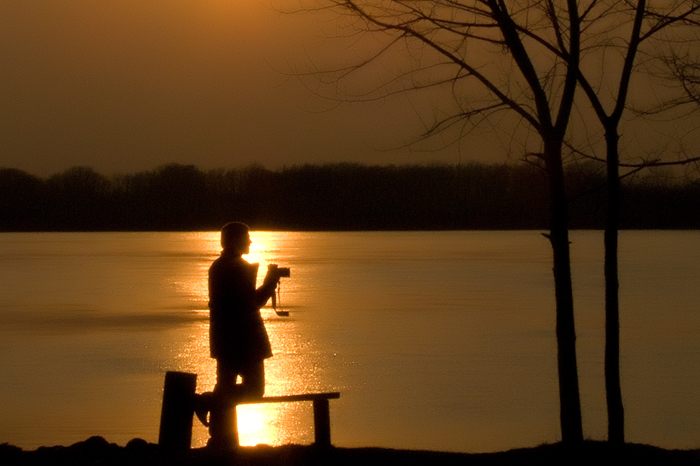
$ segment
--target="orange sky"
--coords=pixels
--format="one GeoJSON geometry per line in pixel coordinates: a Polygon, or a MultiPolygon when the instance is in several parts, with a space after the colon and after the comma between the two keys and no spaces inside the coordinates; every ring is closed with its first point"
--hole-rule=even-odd
{"type": "MultiPolygon", "coordinates": [[[[336,102],[322,99],[314,93],[320,83],[318,76],[299,77],[302,73],[356,62],[377,37],[331,39],[350,31],[336,29],[343,22],[327,14],[282,14],[304,0],[0,0],[0,167],[14,167],[44,176],[78,165],[90,166],[102,173],[145,171],[166,163],[194,164],[204,169],[241,167],[256,162],[273,169],[292,164],[335,162],[386,164],[437,162],[453,164],[472,160],[502,162],[512,141],[521,140],[533,147],[513,146],[512,160],[518,160],[523,150],[537,150],[539,139],[513,129],[513,119],[502,114],[461,139],[460,144],[446,147],[440,139],[409,148],[405,145],[416,140],[437,113],[452,104],[448,88],[433,94],[400,94],[388,99],[362,103],[336,102]]],[[[695,150],[700,144],[696,121],[685,115],[665,122],[643,122],[635,128],[624,126],[621,148],[629,158],[695,150]]],[[[603,134],[580,91],[579,106],[572,119],[572,133],[578,140],[600,145],[603,134]]],[[[377,68],[363,69],[354,79],[367,89],[401,67],[401,56],[388,56],[377,68]]],[[[631,95],[646,99],[664,89],[635,76],[631,95]]],[[[467,101],[478,97],[477,85],[458,90],[467,101]]],[[[485,64],[500,60],[492,54],[481,57],[485,64]]],[[[322,87],[326,96],[333,87],[322,87]]]]}
{"type": "Polygon", "coordinates": [[[286,164],[349,161],[368,163],[460,162],[459,150],[454,147],[434,153],[396,149],[421,133],[421,123],[406,95],[379,103],[334,105],[315,96],[297,78],[285,76],[290,72],[310,70],[310,62],[322,65],[345,54],[352,58],[354,50],[340,49],[324,40],[330,24],[320,23],[318,15],[282,15],[275,7],[294,4],[294,0],[0,0],[0,166],[19,168],[43,176],[77,165],[88,165],[104,173],[146,170],[168,162],[193,163],[203,168],[234,167],[257,162],[272,169],[286,164]]]}

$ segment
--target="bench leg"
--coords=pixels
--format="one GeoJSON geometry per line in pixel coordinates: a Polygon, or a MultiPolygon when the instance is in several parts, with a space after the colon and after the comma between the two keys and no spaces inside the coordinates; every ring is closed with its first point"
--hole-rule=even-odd
{"type": "Polygon", "coordinates": [[[329,400],[325,398],[318,398],[313,400],[314,425],[315,445],[320,446],[331,446],[330,420],[329,405],[329,400]]]}

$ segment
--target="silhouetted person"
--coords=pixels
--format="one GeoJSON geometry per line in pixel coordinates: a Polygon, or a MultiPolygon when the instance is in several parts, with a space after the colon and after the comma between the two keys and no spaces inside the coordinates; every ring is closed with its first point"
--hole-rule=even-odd
{"type": "Polygon", "coordinates": [[[264,393],[264,360],[272,356],[269,339],[259,310],[275,292],[280,277],[273,271],[268,271],[262,286],[256,289],[256,281],[259,264],[250,264],[240,256],[249,253],[250,241],[248,225],[233,221],[223,226],[221,233],[221,244],[223,248],[220,257],[215,260],[209,270],[210,345],[211,355],[217,362],[217,381],[213,394],[205,395],[205,400],[201,400],[197,415],[206,425],[206,411],[211,411],[210,424],[210,434],[214,443],[223,446],[231,442],[235,427],[233,405],[242,398],[261,397],[264,393]],[[242,380],[241,384],[236,384],[238,375],[242,380]]]}

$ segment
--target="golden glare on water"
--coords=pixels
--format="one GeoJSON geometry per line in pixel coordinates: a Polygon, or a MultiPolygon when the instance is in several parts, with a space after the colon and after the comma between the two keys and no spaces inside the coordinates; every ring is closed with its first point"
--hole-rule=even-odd
{"type": "MultiPolygon", "coordinates": [[[[291,314],[280,318],[267,305],[261,312],[275,356],[266,360],[266,396],[338,391],[342,398],[331,403],[332,444],[345,447],[377,447],[484,452],[555,442],[559,440],[554,320],[550,251],[538,232],[371,232],[348,233],[251,232],[253,244],[247,260],[260,263],[260,278],[270,262],[291,268],[291,277],[283,279],[279,308],[291,314]]],[[[31,450],[42,445],[69,445],[97,434],[121,445],[136,437],[157,442],[165,371],[197,373],[197,392],[211,391],[215,386],[216,362],[210,358],[207,271],[220,252],[219,232],[146,232],[142,233],[6,233],[0,236],[1,286],[0,317],[0,441],[31,450]]],[[[695,401],[700,387],[699,315],[700,237],[699,232],[629,232],[624,232],[620,264],[626,264],[621,296],[627,310],[622,326],[624,371],[621,378],[629,401],[629,441],[671,448],[697,448],[700,404],[695,401]]],[[[576,282],[578,343],[584,428],[591,440],[606,438],[602,310],[604,306],[603,253],[599,231],[572,232],[572,260],[576,282]]],[[[313,443],[313,410],[310,402],[243,405],[237,409],[241,445],[313,443]]],[[[195,418],[192,447],[203,447],[210,436],[195,418]]]]}
{"type": "MultiPolygon", "coordinates": [[[[176,283],[179,291],[190,296],[194,307],[203,307],[194,311],[203,315],[198,324],[191,327],[191,333],[177,355],[179,369],[197,374],[197,389],[199,393],[213,390],[216,382],[216,363],[209,355],[209,337],[208,310],[205,305],[208,300],[207,273],[210,264],[220,251],[219,232],[198,234],[193,240],[199,243],[198,249],[204,257],[212,258],[208,262],[204,261],[193,271],[185,272],[182,276],[188,278],[176,283]]],[[[310,443],[313,433],[312,407],[310,402],[241,405],[237,407],[239,443],[245,447],[259,444],[278,445],[289,443],[310,443]]],[[[295,320],[277,316],[267,307],[261,310],[271,342],[275,356],[265,361],[266,371],[266,395],[281,395],[303,393],[314,388],[313,374],[305,373],[304,366],[313,368],[313,364],[303,364],[307,357],[303,351],[309,346],[300,340],[295,320]]],[[[260,263],[258,283],[262,281],[267,269],[267,265],[276,261],[280,250],[284,245],[279,244],[280,236],[269,232],[251,232],[250,254],[243,256],[249,263],[260,263]]],[[[193,435],[193,447],[203,447],[208,439],[207,429],[195,420],[193,435]]],[[[285,290],[289,289],[289,284],[284,282],[285,290]]]]}

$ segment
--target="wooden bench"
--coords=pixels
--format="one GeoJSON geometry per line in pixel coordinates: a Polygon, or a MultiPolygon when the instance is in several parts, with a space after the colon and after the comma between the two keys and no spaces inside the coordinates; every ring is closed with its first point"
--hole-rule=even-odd
{"type": "MultiPolygon", "coordinates": [[[[168,448],[174,449],[185,450],[190,448],[191,442],[196,390],[196,374],[180,372],[166,372],[159,435],[159,444],[168,448]]],[[[241,400],[236,404],[252,404],[294,402],[312,401],[313,407],[315,445],[322,447],[331,447],[329,400],[340,398],[340,392],[328,392],[324,393],[303,394],[279,396],[270,396],[254,399],[241,400]]],[[[234,431],[237,429],[235,406],[232,406],[234,431]]],[[[237,432],[233,432],[235,447],[238,442],[237,432]]]]}
{"type": "Polygon", "coordinates": [[[337,399],[341,396],[339,392],[328,392],[326,393],[303,394],[280,396],[269,396],[258,399],[245,400],[237,404],[249,404],[272,403],[309,401],[313,401],[314,434],[315,445],[324,446],[331,446],[329,399],[337,399]]]}

